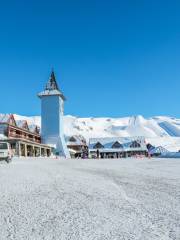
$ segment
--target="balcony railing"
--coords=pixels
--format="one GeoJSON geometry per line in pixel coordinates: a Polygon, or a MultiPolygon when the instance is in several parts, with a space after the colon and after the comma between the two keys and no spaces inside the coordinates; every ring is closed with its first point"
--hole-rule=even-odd
{"type": "Polygon", "coordinates": [[[9,135],[9,137],[16,138],[18,138],[31,141],[33,142],[40,143],[41,141],[41,140],[36,138],[32,136],[20,134],[12,132],[10,132],[9,135]]]}

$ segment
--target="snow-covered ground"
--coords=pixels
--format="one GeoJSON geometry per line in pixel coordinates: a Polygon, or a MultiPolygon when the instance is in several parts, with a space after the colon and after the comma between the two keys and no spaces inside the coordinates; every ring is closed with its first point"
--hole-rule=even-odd
{"type": "Polygon", "coordinates": [[[0,161],[0,240],[10,239],[17,240],[25,239],[32,240],[48,239],[69,240],[134,240],[180,240],[180,159],[118,159],[96,160],[68,160],[46,159],[17,159],[16,157],[10,165],[0,161]]]}
{"type": "MultiPolygon", "coordinates": [[[[147,119],[142,116],[136,116],[120,118],[80,118],[68,115],[64,117],[64,131],[66,136],[79,135],[79,134],[85,137],[88,143],[89,138],[115,137],[129,137],[144,136],[147,142],[157,147],[161,146],[165,148],[170,151],[174,151],[175,152],[180,150],[180,119],[169,117],[163,116],[148,118],[147,119]]],[[[35,124],[39,126],[41,125],[41,120],[39,116],[29,117],[21,116],[15,114],[15,120],[22,120],[26,119],[30,125],[35,124]]]]}

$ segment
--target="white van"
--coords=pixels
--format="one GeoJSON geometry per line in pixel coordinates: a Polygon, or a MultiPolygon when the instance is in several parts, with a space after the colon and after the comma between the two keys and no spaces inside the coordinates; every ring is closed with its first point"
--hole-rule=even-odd
{"type": "Polygon", "coordinates": [[[8,164],[11,160],[12,158],[12,153],[11,148],[9,143],[5,142],[0,142],[0,160],[5,160],[8,164]]]}

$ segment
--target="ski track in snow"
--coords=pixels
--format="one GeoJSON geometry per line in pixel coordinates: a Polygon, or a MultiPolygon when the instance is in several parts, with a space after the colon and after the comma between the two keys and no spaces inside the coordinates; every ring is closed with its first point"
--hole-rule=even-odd
{"type": "Polygon", "coordinates": [[[19,240],[23,239],[36,240],[42,239],[79,240],[146,240],[180,240],[180,159],[122,159],[92,160],[68,160],[46,159],[21,159],[15,158],[10,165],[0,161],[0,240],[8,239],[19,240]]]}

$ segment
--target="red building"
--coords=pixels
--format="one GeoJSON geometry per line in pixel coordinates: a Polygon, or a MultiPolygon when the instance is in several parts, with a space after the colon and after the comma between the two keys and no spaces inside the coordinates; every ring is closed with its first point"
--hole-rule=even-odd
{"type": "Polygon", "coordinates": [[[18,120],[16,121],[13,114],[0,114],[0,129],[1,141],[5,141],[9,142],[14,153],[14,155],[21,156],[32,156],[36,157],[41,156],[50,156],[51,154],[51,147],[47,145],[41,144],[41,140],[40,131],[39,127],[35,125],[28,125],[27,121],[25,120],[18,120]]]}

